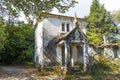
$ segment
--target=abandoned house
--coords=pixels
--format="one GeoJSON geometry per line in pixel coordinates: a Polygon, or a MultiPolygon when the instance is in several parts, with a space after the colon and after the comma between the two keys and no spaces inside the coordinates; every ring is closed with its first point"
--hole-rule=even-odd
{"type": "Polygon", "coordinates": [[[84,63],[84,67],[86,67],[89,61],[88,60],[88,40],[85,34],[86,30],[85,25],[86,27],[86,23],[85,19],[79,18],[78,19],[75,14],[75,17],[62,16],[62,15],[51,14],[47,14],[47,18],[46,16],[41,23],[38,24],[38,26],[35,31],[35,54],[34,59],[35,63],[42,67],[47,66],[55,65],[68,66],[73,66],[77,63],[79,62],[84,63]]]}

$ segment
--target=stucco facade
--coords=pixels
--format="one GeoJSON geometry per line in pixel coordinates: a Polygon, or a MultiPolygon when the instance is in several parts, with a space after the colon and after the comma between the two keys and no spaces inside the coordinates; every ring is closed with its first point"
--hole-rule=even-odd
{"type": "Polygon", "coordinates": [[[76,64],[74,63],[80,62],[84,64],[84,68],[85,67],[87,66],[89,61],[88,60],[88,42],[87,38],[85,34],[86,30],[85,25],[86,27],[86,23],[85,19],[78,18],[74,17],[62,16],[60,15],[48,14],[38,25],[35,31],[35,49],[34,60],[37,65],[41,67],[45,67],[59,65],[68,67],[69,66],[73,66],[76,64]]]}

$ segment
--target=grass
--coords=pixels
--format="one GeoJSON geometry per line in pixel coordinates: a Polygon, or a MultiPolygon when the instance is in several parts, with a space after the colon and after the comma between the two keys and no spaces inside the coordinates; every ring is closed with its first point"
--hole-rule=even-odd
{"type": "Polygon", "coordinates": [[[55,67],[48,68],[44,68],[42,69],[38,68],[38,73],[36,74],[42,76],[55,75],[61,75],[61,70],[60,66],[53,66],[55,67]]]}
{"type": "Polygon", "coordinates": [[[100,58],[98,62],[93,65],[90,66],[90,72],[89,73],[85,72],[83,72],[79,74],[73,74],[75,73],[68,74],[66,75],[65,80],[76,80],[80,79],[81,80],[103,80],[108,78],[112,78],[111,77],[115,79],[113,80],[120,80],[120,61],[116,61],[109,59],[107,59],[103,56],[99,56],[99,58],[100,58]]]}
{"type": "Polygon", "coordinates": [[[42,76],[51,75],[60,75],[64,76],[64,79],[62,80],[104,80],[108,78],[108,79],[111,78],[115,78],[111,80],[120,80],[120,61],[110,60],[112,59],[107,59],[103,56],[99,56],[99,58],[98,62],[92,65],[90,65],[90,72],[83,72],[83,71],[79,73],[75,73],[75,72],[70,73],[68,72],[67,74],[63,74],[60,68],[60,66],[57,66],[52,69],[43,69],[39,71],[38,75],[42,76]]]}

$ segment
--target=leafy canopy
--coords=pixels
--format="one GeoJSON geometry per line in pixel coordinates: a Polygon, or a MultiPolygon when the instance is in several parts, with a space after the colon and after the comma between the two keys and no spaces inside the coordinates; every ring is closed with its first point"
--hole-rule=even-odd
{"type": "Polygon", "coordinates": [[[3,48],[6,41],[6,39],[5,28],[6,26],[0,18],[0,50],[3,48]]]}
{"type": "Polygon", "coordinates": [[[34,17],[34,20],[35,18],[38,22],[40,20],[42,16],[44,16],[43,12],[47,12],[47,13],[53,10],[53,8],[57,8],[59,11],[63,13],[71,7],[73,7],[76,2],[75,0],[5,0],[4,3],[5,6],[7,6],[7,8],[14,16],[16,15],[20,16],[18,14],[21,12],[23,12],[28,19],[30,16],[34,17]]]}
{"type": "Polygon", "coordinates": [[[4,49],[3,47],[0,51],[0,62],[7,63],[17,63],[32,62],[33,60],[34,44],[34,29],[30,26],[32,25],[22,23],[20,22],[17,26],[11,25],[7,25],[6,23],[5,30],[6,30],[5,34],[7,35],[6,38],[6,43],[4,43],[4,49]]]}
{"type": "Polygon", "coordinates": [[[120,10],[117,11],[112,15],[113,19],[119,23],[120,23],[120,10]]]}
{"type": "Polygon", "coordinates": [[[90,13],[87,18],[88,24],[88,30],[87,35],[90,41],[91,42],[97,44],[101,43],[104,41],[102,39],[103,35],[106,35],[110,33],[116,33],[117,31],[117,27],[115,27],[112,23],[112,18],[110,14],[111,13],[107,11],[104,7],[104,5],[101,5],[99,2],[99,0],[93,0],[92,4],[90,8],[90,13]]]}

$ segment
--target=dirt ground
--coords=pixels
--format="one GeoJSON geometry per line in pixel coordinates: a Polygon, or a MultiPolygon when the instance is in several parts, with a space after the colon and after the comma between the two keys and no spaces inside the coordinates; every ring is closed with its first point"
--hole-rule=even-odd
{"type": "Polygon", "coordinates": [[[46,76],[42,77],[36,75],[37,69],[32,67],[18,66],[0,66],[0,80],[61,80],[56,78],[58,77],[53,76],[55,77],[46,76]]]}
{"type": "MultiPolygon", "coordinates": [[[[37,69],[33,67],[21,66],[0,66],[0,80],[63,80],[59,78],[61,77],[57,76],[37,76],[37,74],[36,74],[38,70],[37,69]]],[[[109,76],[106,78],[102,80],[120,80],[120,77],[117,77],[120,75],[116,76],[109,76]]],[[[90,80],[88,79],[82,79],[82,75],[81,78],[77,79],[74,80],[90,80]]]]}

